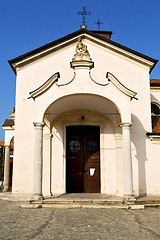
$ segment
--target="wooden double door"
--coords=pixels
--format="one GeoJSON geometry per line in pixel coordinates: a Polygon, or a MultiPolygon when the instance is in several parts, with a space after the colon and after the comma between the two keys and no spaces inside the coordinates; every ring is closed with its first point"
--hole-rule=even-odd
{"type": "Polygon", "coordinates": [[[66,191],[69,193],[100,193],[100,128],[96,126],[70,126],[66,128],[66,191]]]}

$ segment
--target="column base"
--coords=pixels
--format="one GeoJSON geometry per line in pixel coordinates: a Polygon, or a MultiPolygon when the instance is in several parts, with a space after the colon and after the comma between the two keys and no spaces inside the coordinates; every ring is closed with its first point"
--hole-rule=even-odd
{"type": "Polygon", "coordinates": [[[9,192],[9,187],[4,187],[2,191],[5,192],[9,192]]]}
{"type": "Polygon", "coordinates": [[[44,200],[44,199],[43,195],[33,194],[31,198],[31,200],[36,200],[34,201],[40,200],[44,200]]]}
{"type": "Polygon", "coordinates": [[[123,200],[126,201],[134,201],[132,202],[136,201],[136,199],[134,195],[132,194],[124,194],[123,200]]]}

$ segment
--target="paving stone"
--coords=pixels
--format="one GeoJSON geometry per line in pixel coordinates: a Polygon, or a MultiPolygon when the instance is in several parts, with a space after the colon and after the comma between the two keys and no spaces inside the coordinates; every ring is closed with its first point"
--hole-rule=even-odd
{"type": "Polygon", "coordinates": [[[43,240],[83,240],[119,240],[117,239],[128,240],[160,240],[160,208],[146,208],[142,210],[137,209],[136,211],[131,209],[112,209],[81,208],[61,209],[45,208],[29,209],[20,207],[21,203],[19,202],[15,202],[0,200],[0,239],[3,240],[43,240]]]}
{"type": "Polygon", "coordinates": [[[27,203],[23,203],[20,205],[21,207],[22,208],[35,209],[43,207],[39,204],[33,204],[27,203]]]}

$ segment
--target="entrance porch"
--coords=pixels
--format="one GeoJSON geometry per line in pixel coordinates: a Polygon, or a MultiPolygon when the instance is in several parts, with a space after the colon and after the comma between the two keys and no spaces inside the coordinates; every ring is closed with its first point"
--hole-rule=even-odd
{"type": "MultiPolygon", "coordinates": [[[[38,124],[41,124],[39,135],[40,136],[39,143],[43,141],[43,148],[41,144],[39,153],[41,153],[41,149],[43,149],[43,160],[42,189],[40,194],[47,195],[61,194],[69,192],[93,192],[121,196],[125,195],[126,198],[131,198],[133,194],[132,181],[130,138],[130,123],[122,123],[121,116],[115,104],[109,100],[99,96],[93,95],[84,94],[80,95],[72,95],[58,100],[47,108],[44,114],[44,123],[35,123],[35,130],[38,131],[38,124]],[[95,152],[93,158],[98,160],[95,166],[89,166],[88,164],[91,160],[89,154],[86,160],[88,145],[82,144],[82,142],[86,141],[83,134],[82,140],[76,141],[73,136],[78,134],[77,133],[73,134],[72,128],[78,127],[85,128],[87,133],[89,128],[99,128],[99,135],[98,140],[99,150],[95,152]],[[69,146],[73,142],[74,147],[82,149],[80,156],[73,156],[73,151],[68,152],[69,146]],[[96,176],[94,184],[91,180],[93,186],[86,190],[89,182],[87,174],[91,177],[96,176]],[[72,162],[77,164],[79,160],[78,166],[71,167],[68,163],[68,158],[74,158],[77,160],[72,162]],[[79,147],[79,141],[81,142],[79,147]],[[75,172],[77,175],[75,178],[75,172]]],[[[89,143],[93,136],[93,135],[87,140],[89,143]]],[[[34,145],[36,150],[38,153],[38,146],[34,145]]],[[[40,181],[35,178],[35,184],[40,181]]],[[[96,141],[92,140],[92,145],[96,141]]],[[[37,168],[36,161],[35,163],[35,168],[37,168]]],[[[35,145],[37,141],[35,137],[35,145]]],[[[41,188],[40,184],[37,188],[41,188]]],[[[82,132],[85,133],[84,129],[82,132]]]]}

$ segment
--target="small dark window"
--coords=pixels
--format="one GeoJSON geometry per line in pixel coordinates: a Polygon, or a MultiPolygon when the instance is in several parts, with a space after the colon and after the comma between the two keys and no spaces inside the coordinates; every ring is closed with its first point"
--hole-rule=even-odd
{"type": "Polygon", "coordinates": [[[95,152],[97,150],[98,146],[99,145],[95,142],[94,141],[90,141],[87,145],[89,151],[91,152],[95,152]]]}
{"type": "Polygon", "coordinates": [[[151,105],[151,113],[156,115],[160,114],[160,111],[159,106],[153,103],[151,105]]]}
{"type": "Polygon", "coordinates": [[[72,152],[78,152],[80,149],[80,143],[77,141],[74,140],[69,143],[71,153],[72,152]]]}

